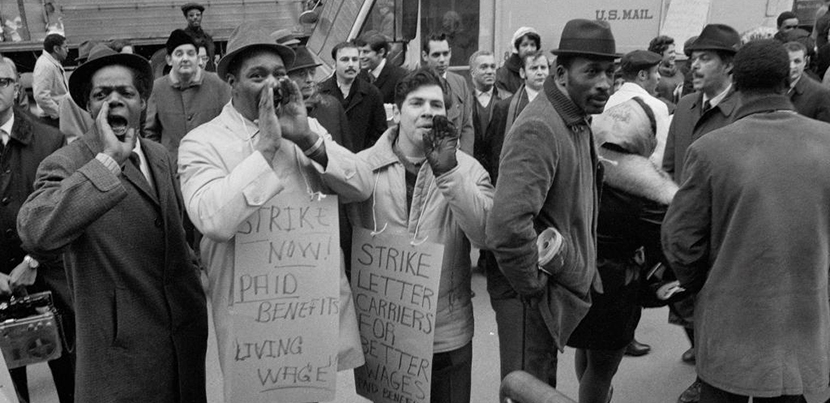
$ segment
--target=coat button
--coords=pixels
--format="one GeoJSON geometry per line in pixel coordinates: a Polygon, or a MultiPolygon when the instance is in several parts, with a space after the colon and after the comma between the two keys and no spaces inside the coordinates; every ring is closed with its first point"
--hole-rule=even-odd
{"type": "Polygon", "coordinates": [[[10,198],[8,197],[4,197],[0,202],[1,203],[4,205],[8,205],[10,202],[10,198]]]}
{"type": "Polygon", "coordinates": [[[157,228],[161,228],[163,223],[162,224],[162,220],[160,218],[156,218],[158,219],[155,219],[154,223],[157,228]]]}
{"type": "Polygon", "coordinates": [[[193,116],[194,115],[188,115],[187,120],[190,121],[192,120],[193,116]]]}
{"type": "Polygon", "coordinates": [[[6,229],[4,232],[7,238],[12,238],[15,234],[15,233],[13,229],[6,229]]]}

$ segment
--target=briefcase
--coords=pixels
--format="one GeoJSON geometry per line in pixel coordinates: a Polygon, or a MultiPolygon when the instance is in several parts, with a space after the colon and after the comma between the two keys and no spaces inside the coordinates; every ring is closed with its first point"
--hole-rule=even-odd
{"type": "Polygon", "coordinates": [[[8,302],[0,303],[0,347],[9,369],[21,367],[31,364],[47,361],[60,357],[63,351],[63,340],[61,336],[60,319],[53,302],[51,292],[47,291],[15,298],[8,302]]]}

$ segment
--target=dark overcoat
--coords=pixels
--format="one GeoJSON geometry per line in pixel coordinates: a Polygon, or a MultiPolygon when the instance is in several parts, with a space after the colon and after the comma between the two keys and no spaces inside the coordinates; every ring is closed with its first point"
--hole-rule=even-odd
{"type": "Polygon", "coordinates": [[[352,151],[357,152],[372,146],[387,128],[386,115],[380,91],[362,78],[356,78],[351,86],[348,98],[344,98],[337,84],[335,74],[330,78],[320,83],[320,92],[334,97],[341,103],[348,119],[351,137],[352,151]]]}
{"type": "Polygon", "coordinates": [[[669,129],[663,161],[663,168],[678,184],[682,184],[683,178],[683,163],[687,148],[695,141],[707,133],[731,123],[733,114],[738,102],[734,89],[730,89],[730,91],[724,99],[714,107],[702,114],[703,102],[703,92],[697,92],[683,97],[678,103],[669,129]]]}
{"type": "Polygon", "coordinates": [[[662,245],[682,287],[694,291],[700,289],[695,307],[695,350],[698,376],[704,381],[724,391],[746,396],[769,397],[817,392],[826,388],[830,371],[830,308],[828,304],[828,269],[830,265],[830,178],[827,174],[830,170],[830,125],[795,114],[786,96],[768,96],[763,99],[748,101],[737,110],[735,123],[708,134],[689,147],[684,171],[687,178],[673,200],[662,227],[662,245]]]}

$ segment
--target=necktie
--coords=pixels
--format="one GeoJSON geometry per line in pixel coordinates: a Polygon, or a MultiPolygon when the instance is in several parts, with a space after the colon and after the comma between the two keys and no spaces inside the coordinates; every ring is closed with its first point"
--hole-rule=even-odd
{"type": "Polygon", "coordinates": [[[141,168],[140,158],[136,152],[132,152],[129,157],[130,162],[139,173],[143,177],[147,180],[141,168]]]}
{"type": "Polygon", "coordinates": [[[702,111],[702,114],[704,114],[711,109],[712,109],[712,105],[711,105],[710,101],[707,100],[704,104],[702,111]]]}

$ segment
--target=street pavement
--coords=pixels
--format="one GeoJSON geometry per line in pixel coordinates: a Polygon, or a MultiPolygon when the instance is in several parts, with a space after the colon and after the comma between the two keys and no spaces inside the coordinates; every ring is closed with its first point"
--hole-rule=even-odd
{"type": "MultiPolygon", "coordinates": [[[[625,357],[613,382],[614,389],[613,403],[674,403],[682,391],[691,384],[695,377],[694,367],[683,363],[679,358],[689,345],[685,335],[679,327],[667,323],[668,309],[645,309],[636,334],[637,340],[652,345],[652,353],[642,357],[625,357]]],[[[496,403],[498,399],[499,375],[498,344],[496,323],[486,290],[486,280],[479,270],[473,276],[472,287],[474,291],[475,331],[473,357],[472,403],[496,403]]],[[[47,364],[38,364],[29,367],[29,384],[33,403],[58,403],[47,364]]],[[[559,355],[558,385],[561,392],[575,400],[578,395],[578,384],[574,370],[574,349],[566,348],[565,352],[559,355]]],[[[207,360],[208,398],[209,403],[222,403],[221,388],[221,373],[219,369],[215,341],[211,330],[207,360]]],[[[361,403],[369,401],[343,391],[353,389],[353,378],[338,383],[339,394],[336,401],[340,403],[361,403]]],[[[810,403],[824,402],[830,394],[826,393],[820,396],[807,396],[810,403]]],[[[148,396],[148,402],[152,401],[152,397],[148,396]]]]}

